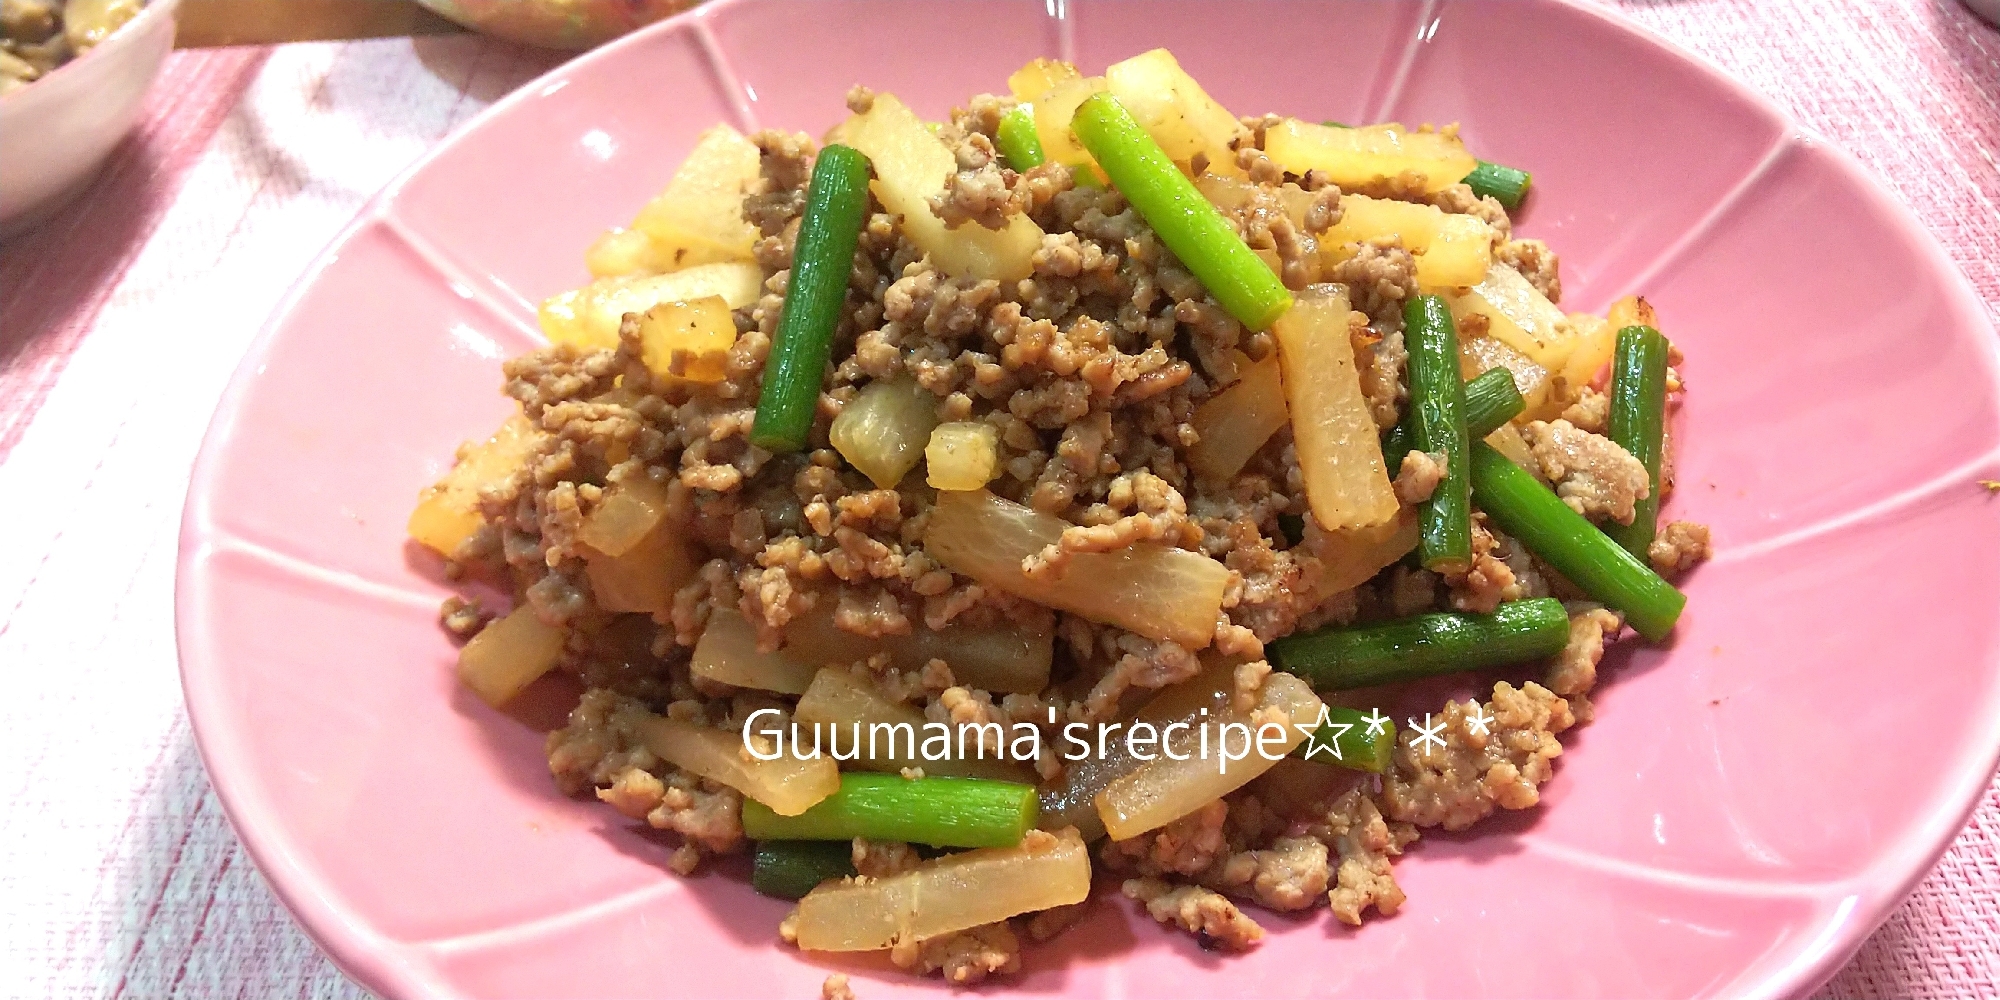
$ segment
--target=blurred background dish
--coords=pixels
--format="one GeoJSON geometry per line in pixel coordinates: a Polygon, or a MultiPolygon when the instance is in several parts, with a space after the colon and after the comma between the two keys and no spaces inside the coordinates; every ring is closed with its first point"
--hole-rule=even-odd
{"type": "Polygon", "coordinates": [[[420,0],[425,6],[468,27],[517,42],[554,48],[579,49],[591,47],[693,6],[699,0],[420,0]]]}
{"type": "MultiPolygon", "coordinates": [[[[25,47],[12,45],[5,55],[34,69],[31,80],[13,73],[14,86],[0,86],[0,136],[6,136],[5,168],[0,170],[0,237],[31,226],[82,189],[135,121],[145,95],[174,39],[176,0],[154,0],[133,12],[137,4],[71,3],[76,32],[59,31],[25,47]]],[[[0,0],[0,13],[29,19],[42,7],[63,8],[63,4],[33,4],[0,0]]]]}

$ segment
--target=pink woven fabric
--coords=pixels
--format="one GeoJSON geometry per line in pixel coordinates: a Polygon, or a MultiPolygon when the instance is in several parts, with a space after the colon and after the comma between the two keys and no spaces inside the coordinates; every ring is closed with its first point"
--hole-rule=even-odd
{"type": "MultiPolygon", "coordinates": [[[[0,930],[12,961],[0,964],[0,994],[15,996],[364,997],[324,959],[279,906],[242,852],[204,778],[180,709],[171,623],[171,574],[180,500],[195,447],[229,370],[282,291],[368,195],[466,118],[548,66],[554,57],[469,38],[175,54],[139,129],[83,203],[37,234],[0,247],[0,492],[14,516],[0,562],[0,664],[9,665],[10,698],[0,700],[0,758],[10,763],[0,824],[0,930]]],[[[2000,322],[2000,36],[1950,0],[1600,0],[1725,69],[1864,161],[1938,235],[2000,322]]],[[[1955,999],[2000,996],[2000,784],[1994,785],[1948,856],[1817,997],[1955,999]]]]}
{"type": "Polygon", "coordinates": [[[117,149],[74,209],[0,248],[0,288],[14,290],[0,306],[0,398],[9,402],[0,412],[0,461],[9,452],[140,246],[160,221],[184,177],[267,54],[254,48],[179,55],[169,61],[148,97],[133,135],[117,149]]]}

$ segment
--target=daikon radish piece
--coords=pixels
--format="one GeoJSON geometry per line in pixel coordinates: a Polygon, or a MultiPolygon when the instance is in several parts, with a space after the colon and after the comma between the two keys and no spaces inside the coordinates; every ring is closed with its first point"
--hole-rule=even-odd
{"type": "Polygon", "coordinates": [[[894,489],[922,458],[933,429],[937,427],[939,398],[907,376],[870,382],[835,418],[829,432],[830,441],[843,458],[873,481],[878,488],[894,489]]]}
{"type": "Polygon", "coordinates": [[[1212,98],[1165,48],[1151,50],[1110,66],[1104,77],[1108,88],[1174,162],[1187,166],[1199,154],[1212,170],[1224,174],[1240,174],[1230,144],[1244,131],[1237,117],[1212,98]]]}
{"type": "Polygon", "coordinates": [[[760,152],[755,145],[728,125],[717,125],[704,132],[665,190],[642,209],[631,229],[646,234],[651,243],[651,267],[664,273],[707,263],[754,261],[753,247],[760,233],[742,215],[743,198],[759,176],[760,152]]]}
{"type": "Polygon", "coordinates": [[[912,111],[890,94],[878,94],[869,112],[854,116],[840,127],[840,139],[869,157],[875,176],[870,188],[886,210],[902,216],[902,234],[929,255],[934,265],[949,276],[1014,281],[1030,276],[1032,255],[1039,249],[1044,232],[1025,214],[1010,215],[1006,227],[995,231],[973,223],[950,229],[929,207],[929,198],[942,192],[956,169],[955,157],[912,111]]]}
{"type": "Polygon", "coordinates": [[[961,421],[942,424],[933,429],[925,449],[928,484],[937,490],[980,490],[998,475],[998,431],[992,424],[976,421],[961,421]]]}
{"type": "Polygon", "coordinates": [[[793,712],[804,740],[812,746],[812,725],[821,726],[817,744],[824,756],[839,748],[844,757],[858,751],[858,759],[844,762],[857,769],[895,773],[907,768],[921,768],[927,775],[982,778],[1026,784],[1035,783],[1035,773],[1027,764],[1005,758],[1004,736],[1002,746],[980,748],[981,733],[966,730],[965,754],[960,755],[959,731],[954,727],[949,734],[951,756],[926,759],[922,753],[926,718],[921,711],[907,704],[890,700],[844,668],[831,667],[820,670],[793,712]]]}
{"type": "Polygon", "coordinates": [[[1306,552],[1321,560],[1322,572],[1313,590],[1315,602],[1323,601],[1337,593],[1359,586],[1400,560],[1418,545],[1419,527],[1415,508],[1399,508],[1395,517],[1381,524],[1361,528],[1323,531],[1310,522],[1302,543],[1306,552]]]}
{"type": "Polygon", "coordinates": [[[1170,639],[1189,649],[1201,649],[1210,643],[1230,571],[1204,554],[1145,542],[1115,552],[1074,554],[1057,579],[1030,578],[1022,567],[1023,561],[1058,541],[1069,523],[982,491],[940,493],[925,533],[925,550],[946,567],[993,587],[1106,624],[1116,625],[1155,639],[1170,639]]]}
{"type": "Polygon", "coordinates": [[[1240,379],[1196,408],[1190,422],[1199,437],[1189,454],[1189,464],[1199,476],[1218,481],[1232,480],[1263,445],[1288,420],[1279,359],[1275,354],[1240,371],[1240,379]]]}
{"type": "Polygon", "coordinates": [[[683,720],[652,715],[639,723],[638,730],[643,744],[658,757],[699,776],[733,787],[782,816],[798,815],[840,788],[838,768],[830,758],[801,759],[788,753],[764,761],[751,754],[740,730],[714,728],[683,720]]]}
{"type": "Polygon", "coordinates": [[[1269,769],[1307,737],[1298,726],[1309,727],[1317,719],[1322,703],[1305,682],[1287,673],[1272,673],[1265,679],[1256,708],[1245,712],[1232,707],[1212,713],[1200,729],[1207,731],[1206,756],[1201,753],[1201,733],[1193,728],[1175,734],[1166,742],[1187,759],[1174,760],[1164,753],[1111,783],[1095,799],[1107,833],[1115,840],[1124,840],[1168,824],[1243,786],[1269,769]],[[1223,740],[1244,738],[1233,734],[1247,731],[1249,743],[1231,744],[1245,753],[1240,758],[1222,759],[1223,740]],[[1261,730],[1256,718],[1266,718],[1271,724],[1261,730]]]}
{"type": "Polygon", "coordinates": [[[594,552],[586,555],[586,575],[596,602],[601,610],[664,615],[672,613],[674,593],[694,578],[702,562],[690,547],[693,542],[673,525],[662,521],[638,543],[617,556],[594,552]]]}
{"type": "MultiPolygon", "coordinates": [[[[1065,760],[1065,769],[1057,783],[1040,788],[1040,826],[1047,831],[1075,827],[1086,841],[1094,841],[1106,833],[1096,805],[1096,797],[1106,786],[1144,763],[1133,757],[1123,729],[1113,730],[1108,728],[1080,737],[1089,747],[1081,760],[1065,760]]],[[[1235,685],[1234,671],[1241,659],[1205,655],[1204,669],[1194,677],[1160,690],[1123,724],[1145,722],[1159,729],[1171,723],[1191,724],[1225,709],[1232,700],[1235,685]]],[[[1065,739],[1057,744],[1060,753],[1075,755],[1075,746],[1065,739]]]]}
{"type": "Polygon", "coordinates": [[[754,304],[763,292],[763,276],[756,264],[712,263],[656,276],[601,278],[580,289],[553,296],[542,303],[537,316],[542,330],[552,343],[567,343],[583,349],[612,349],[618,345],[620,327],[626,313],[644,313],[662,303],[718,296],[733,310],[754,304]]]}
{"type": "Polygon", "coordinates": [[[500,707],[559,663],[564,648],[565,630],[542,622],[530,607],[524,605],[487,625],[460,649],[457,667],[458,679],[490,706],[500,707]]]}
{"type": "Polygon", "coordinates": [[[808,689],[820,665],[782,650],[765,653],[757,649],[757,631],[735,608],[714,608],[693,651],[690,670],[694,675],[735,686],[788,694],[802,694],[808,689]]]}
{"type": "Polygon", "coordinates": [[[668,487],[643,473],[624,477],[607,485],[599,502],[583,520],[578,533],[578,538],[596,552],[609,556],[621,556],[646,539],[660,523],[668,508],[668,487]]]}
{"type": "Polygon", "coordinates": [[[730,348],[735,344],[737,332],[730,305],[720,296],[708,296],[699,299],[659,303],[646,311],[639,320],[642,364],[655,376],[704,383],[722,382],[726,376],[725,366],[730,348]]]}
{"type": "Polygon", "coordinates": [[[1455,319],[1462,323],[1468,314],[1479,314],[1488,321],[1487,335],[1512,347],[1546,370],[1561,371],[1574,345],[1574,334],[1564,322],[1564,313],[1512,267],[1505,264],[1496,264],[1489,268],[1483,281],[1462,293],[1446,295],[1455,319]]]}
{"type": "Polygon", "coordinates": [[[449,559],[484,524],[479,508],[480,490],[501,484],[519,470],[547,438],[544,433],[517,410],[483,443],[464,449],[457,463],[439,482],[425,489],[407,524],[409,536],[449,559]]]}
{"type": "Polygon", "coordinates": [[[1456,137],[1434,132],[1411,132],[1394,123],[1357,128],[1340,128],[1289,119],[1266,131],[1265,153],[1287,172],[1302,175],[1311,170],[1321,170],[1342,189],[1354,189],[1413,170],[1424,177],[1422,190],[1432,194],[1460,181],[1478,165],[1456,137]]]}
{"type": "Polygon", "coordinates": [[[1031,832],[1019,847],[972,849],[924,862],[913,870],[885,878],[824,883],[799,901],[797,927],[799,948],[818,951],[860,951],[886,949],[898,941],[928,938],[1002,920],[1023,913],[1081,902],[1090,891],[1091,872],[1087,846],[1074,830],[1056,834],[1031,832]]]}
{"type": "Polygon", "coordinates": [[[1309,287],[1271,328],[1279,347],[1285,393],[1297,454],[1312,512],[1323,528],[1363,528],[1390,520],[1398,507],[1381,451],[1379,433],[1362,389],[1349,335],[1349,304],[1344,286],[1326,285],[1309,287]]]}

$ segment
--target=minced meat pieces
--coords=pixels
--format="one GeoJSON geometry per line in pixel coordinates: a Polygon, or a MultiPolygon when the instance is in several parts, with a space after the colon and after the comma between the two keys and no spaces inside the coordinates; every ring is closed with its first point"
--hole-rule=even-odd
{"type": "Polygon", "coordinates": [[[984,981],[988,976],[1009,974],[1018,971],[1020,964],[1020,942],[1008,922],[1000,921],[917,941],[899,942],[890,949],[891,962],[920,976],[937,973],[954,986],[970,986],[984,981]]]}
{"type": "Polygon", "coordinates": [[[1494,262],[1511,265],[1535,288],[1552,302],[1560,302],[1562,288],[1559,273],[1558,256],[1541,240],[1522,239],[1505,242],[1494,253],[1494,262]]]}
{"type": "Polygon", "coordinates": [[[1401,854],[1418,836],[1414,826],[1406,822],[1389,823],[1373,799],[1358,787],[1345,793],[1331,805],[1323,819],[1312,825],[1308,831],[1336,853],[1339,859],[1332,887],[1326,892],[1335,917],[1350,926],[1359,926],[1367,909],[1372,906],[1383,916],[1393,916],[1407,898],[1393,877],[1390,859],[1401,854]]]}
{"type": "Polygon", "coordinates": [[[1447,830],[1463,830],[1499,808],[1516,810],[1532,807],[1540,801],[1538,788],[1553,775],[1553,761],[1563,750],[1555,736],[1575,722],[1566,701],[1533,681],[1518,689],[1503,681],[1496,683],[1491,700],[1483,705],[1453,701],[1429,719],[1443,746],[1408,727],[1399,732],[1390,770],[1384,776],[1382,804],[1388,818],[1420,827],[1440,826],[1447,830]]]}
{"type": "Polygon", "coordinates": [[[1606,642],[1616,636],[1623,623],[1619,616],[1603,608],[1593,606],[1573,611],[1569,620],[1569,636],[1565,649],[1556,656],[1545,673],[1544,683],[1550,691],[1566,698],[1587,694],[1595,685],[1598,665],[1603,655],[1606,642]]]}
{"type": "Polygon", "coordinates": [[[1161,923],[1179,927],[1195,935],[1205,948],[1215,946],[1237,951],[1248,950],[1264,937],[1264,929],[1245,914],[1230,900],[1215,891],[1196,885],[1175,885],[1156,878],[1128,879],[1123,885],[1123,895],[1142,903],[1151,917],[1161,923]]]}
{"type": "Polygon", "coordinates": [[[1392,485],[1399,501],[1406,506],[1414,506],[1429,500],[1447,473],[1447,456],[1441,452],[1425,452],[1413,450],[1404,455],[1392,485]]]}
{"type": "Polygon", "coordinates": [[[1680,575],[1712,556],[1709,527],[1705,525],[1686,521],[1673,521],[1660,527],[1648,551],[1649,560],[1656,571],[1670,578],[1680,575]]]}
{"type": "Polygon", "coordinates": [[[1533,421],[1521,426],[1521,433],[1538,465],[1563,502],[1581,515],[1596,520],[1608,519],[1629,525],[1634,515],[1634,503],[1650,494],[1649,478],[1645,466],[1618,444],[1603,436],[1584,431],[1560,418],[1552,422],[1533,421]]]}

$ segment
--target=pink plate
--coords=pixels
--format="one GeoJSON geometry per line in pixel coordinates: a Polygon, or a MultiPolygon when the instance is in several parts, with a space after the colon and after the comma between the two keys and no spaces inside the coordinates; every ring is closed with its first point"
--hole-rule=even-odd
{"type": "Polygon", "coordinates": [[[1536,193],[1520,227],[1563,253],[1568,307],[1595,310],[1633,289],[1647,292],[1690,359],[1677,513],[1713,524],[1720,553],[1689,582],[1690,608],[1672,646],[1616,658],[1595,724],[1575,735],[1542,810],[1501,819],[1475,837],[1431,836],[1397,867],[1411,900],[1402,914],[1353,931],[1328,919],[1268,919],[1274,935],[1252,956],[1220,958],[1159,930],[1120,899],[1099,899],[1088,927],[1030,955],[1020,990],[1083,996],[1778,996],[1802,994],[1831,973],[1931,865],[1964,821],[2000,750],[2000,509],[1977,481],[2000,478],[2000,345],[1967,286],[1929,237],[1849,160],[1713,70],[1622,22],[1566,1],[1218,5],[1135,1],[722,0],[567,64],[493,108],[375,200],[296,288],[234,380],[203,449],[186,510],[178,585],[179,637],[188,705],[213,782],[256,862],[310,932],[357,980],[388,996],[812,995],[830,970],[853,974],[863,996],[937,994],[878,959],[801,956],[775,939],[783,905],[752,895],[736,870],[681,881],[664,872],[668,847],[600,806],[556,795],[539,754],[545,718],[493,713],[456,688],[434,609],[447,592],[434,561],[412,555],[401,530],[418,490],[445,469],[454,446],[502,419],[497,360],[537,345],[531,302],[584,281],[581,249],[659,188],[700,129],[717,121],[820,130],[837,120],[847,86],[864,81],[936,116],[1041,53],[1092,66],[1164,44],[1229,107],[1341,120],[1459,121],[1473,150],[1535,171],[1536,193]]]}

